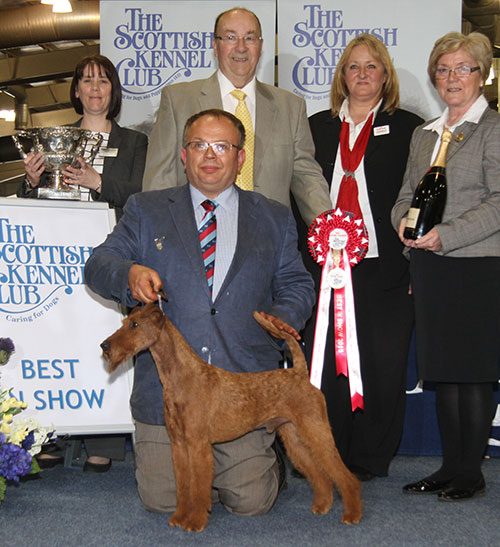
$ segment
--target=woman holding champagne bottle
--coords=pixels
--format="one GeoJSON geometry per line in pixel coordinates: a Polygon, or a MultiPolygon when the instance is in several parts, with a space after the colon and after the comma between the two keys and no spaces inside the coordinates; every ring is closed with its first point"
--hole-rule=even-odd
{"type": "MultiPolygon", "coordinates": [[[[443,453],[442,465],[435,473],[403,488],[404,492],[416,494],[436,494],[440,501],[456,501],[469,499],[485,494],[485,483],[481,467],[494,413],[494,389],[499,377],[500,343],[500,115],[489,107],[481,91],[490,71],[492,52],[489,40],[480,33],[463,34],[452,32],[437,40],[429,58],[428,73],[446,107],[440,117],[418,128],[413,135],[404,183],[392,212],[392,222],[405,246],[410,249],[410,274],[415,306],[418,366],[420,379],[436,383],[436,401],[443,453]],[[446,197],[441,217],[429,214],[419,235],[407,227],[420,222],[418,210],[422,201],[418,184],[439,152],[446,143],[447,151],[442,174],[446,180],[446,197]]],[[[427,194],[432,210],[434,197],[443,194],[430,188],[427,194]]]]}
{"type": "MultiPolygon", "coordinates": [[[[369,34],[361,34],[349,43],[338,62],[331,88],[331,109],[316,113],[309,120],[315,147],[315,156],[330,187],[332,208],[338,207],[362,217],[370,236],[367,256],[352,269],[352,277],[361,372],[364,394],[364,408],[352,410],[348,379],[343,374],[337,375],[334,341],[334,313],[333,298],[330,304],[329,321],[321,383],[336,444],[345,463],[360,480],[387,476],[390,463],[399,443],[404,422],[407,356],[413,325],[413,304],[408,292],[408,263],[402,255],[403,246],[391,226],[390,213],[402,184],[412,132],[423,120],[414,114],[399,108],[399,86],[397,74],[388,51],[381,41],[369,34]],[[345,170],[355,175],[344,177],[345,170]]],[[[317,314],[314,312],[303,334],[310,363],[317,314]]],[[[318,292],[321,282],[321,267],[306,253],[304,257],[306,265],[313,276],[318,292]]]]}

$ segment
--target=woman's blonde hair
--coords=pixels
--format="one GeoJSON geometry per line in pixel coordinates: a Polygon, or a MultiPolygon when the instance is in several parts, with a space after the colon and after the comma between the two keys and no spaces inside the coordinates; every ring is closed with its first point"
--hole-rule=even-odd
{"type": "Polygon", "coordinates": [[[433,85],[436,85],[435,75],[438,62],[441,56],[449,53],[453,53],[460,49],[465,50],[479,65],[481,74],[483,81],[486,81],[489,75],[492,59],[492,48],[489,39],[483,34],[476,32],[471,33],[467,35],[457,32],[450,32],[438,39],[435,43],[430,55],[428,65],[428,74],[433,85]]]}
{"type": "Polygon", "coordinates": [[[381,95],[384,100],[384,105],[383,110],[392,113],[399,107],[399,82],[397,74],[386,46],[379,39],[372,35],[367,33],[362,33],[352,40],[345,49],[337,65],[330,91],[331,109],[333,116],[337,116],[344,100],[350,95],[345,80],[345,68],[354,47],[362,45],[367,47],[376,60],[382,63],[387,77],[386,81],[383,85],[381,95]]]}

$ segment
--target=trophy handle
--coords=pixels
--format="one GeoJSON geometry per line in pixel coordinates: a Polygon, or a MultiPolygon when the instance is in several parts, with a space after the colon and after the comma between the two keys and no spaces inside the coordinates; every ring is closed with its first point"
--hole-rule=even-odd
{"type": "Polygon", "coordinates": [[[103,137],[101,133],[96,132],[91,136],[95,136],[96,140],[96,142],[92,147],[90,153],[89,160],[88,158],[88,163],[92,163],[98,151],[103,139],[103,137]]]}
{"type": "Polygon", "coordinates": [[[29,136],[23,131],[21,131],[16,134],[11,136],[14,142],[14,143],[20,154],[20,155],[23,159],[25,158],[27,154],[25,152],[23,148],[23,146],[19,139],[19,136],[29,136]]]}

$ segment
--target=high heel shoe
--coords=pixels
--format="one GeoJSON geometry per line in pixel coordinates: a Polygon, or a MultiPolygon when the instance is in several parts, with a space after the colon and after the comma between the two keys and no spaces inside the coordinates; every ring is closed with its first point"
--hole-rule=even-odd
{"type": "Polygon", "coordinates": [[[103,473],[107,472],[110,468],[112,464],[111,459],[106,463],[94,463],[87,460],[84,464],[83,468],[83,472],[88,473],[103,473]]]}
{"type": "Polygon", "coordinates": [[[44,457],[37,457],[37,461],[40,469],[49,469],[64,463],[64,456],[52,456],[45,454],[44,457]]]}

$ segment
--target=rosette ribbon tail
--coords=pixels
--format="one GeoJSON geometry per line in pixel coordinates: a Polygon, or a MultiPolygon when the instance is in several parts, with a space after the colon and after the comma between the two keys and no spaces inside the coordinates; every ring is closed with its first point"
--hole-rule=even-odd
{"type": "Polygon", "coordinates": [[[350,264],[346,252],[343,253],[344,265],[344,270],[346,274],[346,283],[344,287],[340,289],[335,289],[334,294],[335,334],[335,348],[337,375],[343,374],[348,378],[349,382],[352,409],[353,411],[357,408],[363,409],[363,389],[360,366],[360,359],[357,335],[355,313],[355,307],[350,264]],[[343,332],[339,329],[343,328],[343,332]]]}
{"type": "Polygon", "coordinates": [[[322,270],[320,289],[318,299],[318,306],[313,347],[311,367],[310,380],[313,385],[319,389],[321,388],[322,375],[324,363],[324,357],[327,335],[329,324],[329,311],[331,296],[331,288],[327,281],[328,274],[333,268],[333,261],[329,252],[322,270]]]}
{"type": "Polygon", "coordinates": [[[359,350],[356,327],[355,307],[351,271],[351,263],[355,265],[366,255],[367,244],[366,229],[362,223],[362,219],[358,219],[338,209],[319,216],[311,227],[309,241],[311,251],[318,263],[323,264],[318,301],[318,306],[312,356],[310,382],[320,390],[321,384],[327,335],[329,330],[331,293],[333,287],[333,326],[336,367],[337,375],[342,374],[348,378],[352,411],[364,408],[362,379],[361,375],[359,350]]]}

